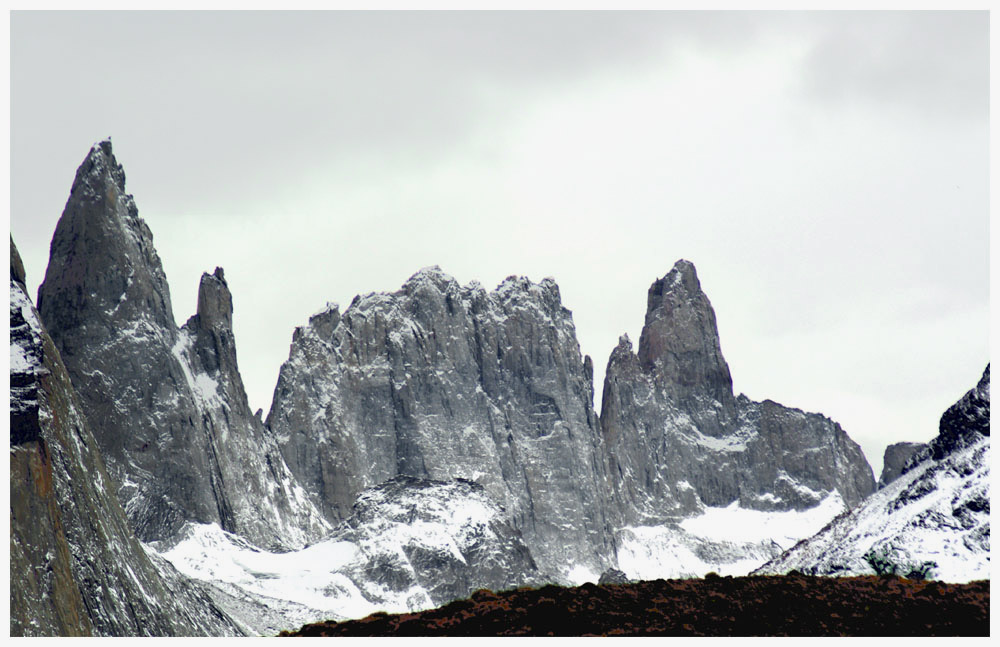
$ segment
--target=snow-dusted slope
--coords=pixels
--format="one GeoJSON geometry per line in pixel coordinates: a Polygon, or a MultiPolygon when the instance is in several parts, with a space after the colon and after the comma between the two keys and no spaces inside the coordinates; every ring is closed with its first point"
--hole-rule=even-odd
{"type": "Polygon", "coordinates": [[[886,573],[956,582],[990,578],[990,447],[989,426],[989,371],[988,367],[980,383],[942,417],[942,432],[925,451],[909,464],[902,475],[872,495],[856,508],[839,516],[820,532],[760,568],[758,573],[783,573],[796,569],[806,574],[843,575],[886,573]]]}
{"type": "Polygon", "coordinates": [[[477,484],[461,480],[446,482],[399,477],[361,494],[352,514],[329,538],[299,551],[278,553],[264,551],[214,525],[189,524],[177,539],[150,545],[184,574],[210,583],[226,596],[214,597],[228,612],[261,633],[271,633],[321,619],[359,618],[376,611],[403,612],[435,607],[483,588],[502,590],[539,582],[533,561],[519,534],[508,525],[501,511],[477,484]]]}
{"type": "Polygon", "coordinates": [[[650,526],[627,526],[618,532],[618,567],[631,579],[642,580],[701,577],[710,572],[726,575],[745,575],[790,547],[803,538],[813,535],[834,517],[846,509],[840,495],[834,491],[815,507],[802,511],[788,510],[764,511],[740,507],[736,501],[725,508],[706,507],[701,514],[674,523],[650,526]]]}

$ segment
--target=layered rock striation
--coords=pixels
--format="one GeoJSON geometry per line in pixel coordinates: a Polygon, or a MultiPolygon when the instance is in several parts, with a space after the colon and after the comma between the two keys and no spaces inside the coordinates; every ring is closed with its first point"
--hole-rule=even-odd
{"type": "Polygon", "coordinates": [[[610,357],[605,380],[601,417],[613,487],[621,500],[626,524],[651,525],[670,522],[699,513],[706,507],[724,507],[737,502],[740,507],[761,510],[804,510],[815,506],[832,493],[837,492],[847,506],[855,505],[875,489],[871,469],[857,444],[832,420],[770,401],[754,402],[743,396],[733,397],[730,372],[721,352],[714,311],[701,287],[692,263],[681,260],[649,289],[646,319],[636,354],[625,335],[610,357]]]}
{"type": "Polygon", "coordinates": [[[330,519],[346,518],[358,492],[398,476],[442,480],[461,478],[480,483],[520,531],[541,571],[563,581],[574,568],[596,575],[613,565],[612,531],[616,509],[609,501],[602,441],[592,406],[592,363],[580,353],[570,312],[562,306],[558,288],[550,278],[538,284],[512,276],[490,293],[474,283],[464,287],[435,267],[419,271],[395,293],[359,296],[343,314],[331,305],[295,331],[288,361],[282,367],[267,422],[294,474],[308,489],[320,493],[330,519]]]}
{"type": "Polygon", "coordinates": [[[54,235],[45,279],[39,290],[39,310],[77,390],[123,504],[139,538],[145,541],[170,537],[188,521],[213,523],[263,546],[299,546],[330,528],[304,491],[297,486],[272,439],[250,411],[238,370],[231,324],[232,300],[221,268],[201,278],[197,313],[180,329],[174,322],[168,286],[148,226],[139,216],[133,198],[125,192],[125,174],[112,153],[110,140],[94,146],[77,172],[71,193],[54,235]]]}
{"type": "Polygon", "coordinates": [[[105,468],[93,433],[59,354],[25,291],[23,267],[12,240],[10,294],[11,363],[10,496],[10,632],[12,636],[127,635],[239,635],[242,630],[197,587],[179,576],[166,562],[149,558],[131,531],[116,495],[114,483],[105,468]]]}

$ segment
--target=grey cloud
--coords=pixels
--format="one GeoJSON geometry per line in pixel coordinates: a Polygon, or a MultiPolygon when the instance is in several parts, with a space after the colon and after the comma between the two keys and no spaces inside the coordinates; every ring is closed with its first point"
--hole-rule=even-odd
{"type": "Polygon", "coordinates": [[[988,116],[989,82],[989,15],[986,11],[963,12],[913,11],[909,12],[848,12],[825,15],[820,39],[811,50],[803,70],[802,86],[805,94],[819,103],[879,102],[901,111],[916,111],[932,117],[986,120],[988,116]]]}
{"type": "MultiPolygon", "coordinates": [[[[185,208],[233,204],[233,190],[292,180],[300,170],[337,162],[349,166],[355,158],[374,158],[385,167],[409,163],[459,146],[472,127],[517,110],[528,94],[570,84],[598,69],[628,75],[662,52],[686,43],[730,48],[745,44],[756,31],[754,14],[699,12],[128,12],[49,13],[17,12],[12,17],[14,118],[23,104],[41,111],[51,133],[77,131],[80,123],[107,124],[92,140],[112,134],[144,148],[158,164],[150,169],[170,191],[169,203],[185,208]],[[230,164],[217,175],[197,172],[184,159],[201,151],[226,151],[230,164]],[[239,182],[219,182],[223,174],[239,182]],[[199,206],[182,196],[198,196],[199,206]]],[[[145,195],[146,203],[160,204],[156,193],[145,195]]]]}

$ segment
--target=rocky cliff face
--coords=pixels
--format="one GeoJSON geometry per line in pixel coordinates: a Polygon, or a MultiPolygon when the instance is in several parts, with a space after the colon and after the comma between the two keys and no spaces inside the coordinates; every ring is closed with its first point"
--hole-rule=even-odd
{"type": "Polygon", "coordinates": [[[23,267],[12,240],[10,298],[11,363],[10,498],[10,571],[11,595],[10,634],[14,636],[117,635],[236,635],[241,630],[199,590],[162,562],[153,563],[132,534],[98,450],[98,446],[60,356],[25,291],[23,267]]]}
{"type": "Polygon", "coordinates": [[[761,510],[803,510],[814,507],[835,491],[849,507],[856,504],[874,489],[873,474],[858,445],[834,422],[818,414],[810,414],[769,401],[754,402],[743,396],[733,398],[730,372],[721,352],[714,312],[699,283],[693,264],[679,260],[672,270],[650,287],[646,319],[637,353],[633,353],[630,341],[624,336],[608,362],[600,423],[607,443],[611,480],[625,506],[625,523],[644,525],[673,521],[699,513],[705,506],[724,507],[736,502],[740,507],[761,510]]]}
{"type": "Polygon", "coordinates": [[[901,475],[855,508],[839,516],[818,534],[800,543],[759,569],[760,573],[783,573],[795,569],[807,574],[831,575],[896,574],[904,577],[962,582],[990,578],[990,495],[989,366],[980,382],[942,416],[939,435],[924,449],[911,458],[901,475]]]}
{"type": "Polygon", "coordinates": [[[884,487],[902,475],[904,467],[914,455],[924,450],[929,446],[925,443],[901,442],[888,445],[884,453],[883,462],[883,468],[877,486],[879,490],[884,487]]]}
{"type": "Polygon", "coordinates": [[[570,313],[562,306],[557,285],[548,279],[536,284],[512,276],[490,293],[475,284],[463,287],[434,267],[417,273],[396,293],[358,296],[342,316],[336,306],[329,307],[295,331],[288,361],[282,367],[267,424],[278,439],[291,470],[309,490],[320,492],[330,519],[346,518],[359,491],[399,476],[443,480],[462,478],[477,482],[500,504],[523,537],[540,569],[563,581],[575,568],[596,576],[614,563],[611,535],[614,507],[609,505],[602,443],[592,405],[592,365],[581,357],[570,313]]]}
{"type": "Polygon", "coordinates": [[[94,147],[78,170],[71,194],[53,237],[45,280],[39,290],[39,311],[79,393],[85,414],[96,423],[95,434],[129,519],[141,540],[163,539],[178,531],[187,520],[217,524],[264,546],[297,546],[330,528],[302,490],[296,486],[275,444],[250,412],[237,366],[231,323],[232,301],[221,269],[202,277],[198,298],[198,313],[180,329],[174,324],[168,286],[148,227],[138,214],[132,195],[125,194],[125,176],[107,140],[94,147]]]}

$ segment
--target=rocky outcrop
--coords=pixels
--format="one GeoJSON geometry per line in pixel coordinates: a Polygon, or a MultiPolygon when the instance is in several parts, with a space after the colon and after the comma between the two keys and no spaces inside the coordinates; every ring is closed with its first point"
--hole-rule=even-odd
{"type": "Polygon", "coordinates": [[[232,300],[221,269],[201,277],[197,313],[179,330],[174,322],[167,282],[148,227],[139,216],[133,198],[125,192],[125,174],[112,153],[110,140],[94,146],[81,166],[52,241],[46,278],[39,290],[39,310],[79,394],[85,414],[96,422],[95,435],[128,516],[142,541],[167,538],[189,521],[214,523],[263,546],[299,546],[330,528],[293,479],[261,421],[250,413],[237,365],[231,324],[232,300]]]}
{"type": "Polygon", "coordinates": [[[479,483],[505,510],[514,527],[520,531],[541,571],[565,582],[574,568],[595,577],[613,564],[612,530],[614,506],[609,505],[602,443],[592,405],[592,386],[587,361],[581,357],[570,312],[562,306],[557,285],[549,278],[538,284],[512,276],[490,293],[474,283],[464,287],[434,267],[415,274],[398,292],[357,297],[343,314],[331,305],[295,331],[288,361],[282,367],[267,424],[278,440],[290,468],[308,490],[320,492],[330,519],[345,519],[360,491],[398,476],[442,480],[461,478],[479,483]]]}
{"type": "Polygon", "coordinates": [[[707,297],[702,291],[693,264],[682,260],[664,277],[655,281],[648,290],[646,317],[640,337],[637,358],[642,375],[649,376],[659,395],[690,415],[695,425],[702,433],[715,437],[723,435],[729,430],[736,415],[736,407],[729,368],[722,355],[714,311],[707,297]]]}
{"type": "Polygon", "coordinates": [[[925,448],[912,457],[901,475],[853,509],[836,518],[818,534],[800,543],[759,569],[760,573],[783,573],[794,569],[807,574],[832,575],[896,574],[904,577],[962,582],[990,578],[990,495],[989,366],[980,382],[942,416],[939,435],[925,448]]]}
{"type": "Polygon", "coordinates": [[[624,506],[625,524],[656,525],[695,515],[707,506],[724,507],[737,502],[740,507],[761,510],[802,510],[814,507],[835,491],[847,506],[855,505],[875,488],[871,469],[859,448],[836,423],[820,415],[807,413],[769,401],[755,402],[743,396],[733,397],[731,375],[721,352],[714,311],[702,290],[692,263],[681,260],[649,289],[647,314],[637,354],[626,335],[612,353],[607,368],[600,421],[608,451],[611,481],[624,506]]]}
{"type": "Polygon", "coordinates": [[[196,587],[179,576],[169,565],[152,562],[131,531],[115,493],[115,487],[104,466],[97,443],[59,353],[42,324],[25,291],[23,266],[12,242],[10,296],[11,363],[10,496],[10,632],[12,636],[127,635],[236,635],[242,631],[196,587]]]}
{"type": "Polygon", "coordinates": [[[902,475],[904,468],[911,458],[928,447],[927,443],[901,442],[888,445],[884,453],[883,462],[883,468],[876,488],[881,489],[902,475]]]}

